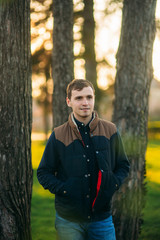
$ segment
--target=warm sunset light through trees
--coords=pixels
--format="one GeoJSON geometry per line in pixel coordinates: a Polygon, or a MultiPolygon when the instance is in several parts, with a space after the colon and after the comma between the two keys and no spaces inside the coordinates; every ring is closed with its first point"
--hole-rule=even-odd
{"type": "MultiPolygon", "coordinates": [[[[33,213],[38,205],[38,194],[35,189],[39,189],[38,183],[33,179],[31,159],[31,144],[32,122],[35,117],[37,109],[32,110],[32,104],[37,107],[41,114],[42,122],[37,124],[38,133],[43,131],[46,140],[50,131],[67,120],[69,111],[65,101],[66,97],[66,86],[74,78],[86,78],[92,82],[96,90],[97,105],[96,106],[99,116],[113,121],[117,126],[122,136],[126,151],[131,164],[130,174],[124,185],[115,196],[112,207],[116,230],[117,240],[139,240],[143,218],[143,211],[145,206],[146,190],[145,182],[146,170],[146,154],[148,139],[148,126],[152,129],[154,137],[159,140],[159,111],[155,116],[156,124],[148,123],[149,99],[152,81],[158,87],[160,82],[160,1],[154,0],[72,0],[0,0],[0,143],[0,240],[36,240],[45,238],[32,238],[31,222],[30,218],[32,200],[34,208],[32,215],[34,219],[33,213]],[[32,180],[33,182],[33,201],[32,198],[32,180]]],[[[39,143],[33,143],[33,154],[37,158],[32,160],[35,173],[44,145],[38,137],[39,143]]],[[[154,183],[159,184],[158,179],[159,173],[149,170],[147,174],[154,183]]],[[[147,156],[151,162],[151,157],[155,158],[158,165],[157,155],[153,154],[154,143],[147,156]]],[[[54,203],[53,196],[49,198],[54,203]]],[[[155,161],[152,162],[155,168],[155,161]]],[[[51,239],[46,236],[46,240],[51,239]]]]}

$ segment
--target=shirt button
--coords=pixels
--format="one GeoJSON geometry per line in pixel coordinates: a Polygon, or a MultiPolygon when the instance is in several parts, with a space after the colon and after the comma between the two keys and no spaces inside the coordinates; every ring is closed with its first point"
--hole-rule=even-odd
{"type": "Polygon", "coordinates": [[[87,162],[91,161],[89,160],[91,159],[87,159],[87,162]]]}
{"type": "Polygon", "coordinates": [[[86,145],[87,148],[89,148],[89,145],[86,145]]]}
{"type": "Polygon", "coordinates": [[[88,174],[88,178],[89,177],[92,175],[88,174]]]}
{"type": "Polygon", "coordinates": [[[86,156],[84,153],[83,157],[85,158],[86,156]]]}
{"type": "Polygon", "coordinates": [[[100,151],[96,151],[96,154],[100,153],[98,152],[100,151]]]}
{"type": "Polygon", "coordinates": [[[86,173],[85,175],[86,179],[88,176],[86,173]]]}
{"type": "Polygon", "coordinates": [[[87,195],[85,196],[88,198],[91,196],[87,195]]]}

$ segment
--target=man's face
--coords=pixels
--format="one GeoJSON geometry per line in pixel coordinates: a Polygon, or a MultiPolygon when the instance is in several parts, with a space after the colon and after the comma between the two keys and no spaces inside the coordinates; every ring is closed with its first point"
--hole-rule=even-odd
{"type": "Polygon", "coordinates": [[[84,87],[81,91],[76,90],[72,90],[72,94],[70,99],[68,98],[66,99],[67,103],[68,106],[72,108],[75,118],[80,121],[85,123],[86,124],[90,121],[94,107],[95,98],[93,90],[89,85],[88,87],[84,87]]]}

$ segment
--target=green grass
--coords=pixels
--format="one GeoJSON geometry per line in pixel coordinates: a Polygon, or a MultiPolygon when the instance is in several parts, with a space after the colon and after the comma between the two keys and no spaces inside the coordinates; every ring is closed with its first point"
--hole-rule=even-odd
{"type": "Polygon", "coordinates": [[[148,192],[147,196],[147,200],[146,205],[144,211],[144,223],[142,226],[142,231],[140,235],[139,240],[156,240],[160,239],[160,206],[159,202],[160,198],[160,184],[158,184],[153,182],[149,182],[147,186],[148,192]]]}
{"type": "MultiPolygon", "coordinates": [[[[32,162],[34,170],[33,188],[32,201],[31,216],[32,238],[34,240],[56,240],[56,234],[54,226],[55,217],[54,200],[54,196],[47,191],[42,188],[38,182],[36,175],[36,170],[42,156],[45,147],[45,143],[41,141],[32,141],[32,162]]],[[[139,240],[155,240],[160,239],[160,206],[159,202],[160,196],[160,163],[159,158],[160,160],[160,140],[150,140],[148,146],[146,159],[148,160],[146,164],[147,168],[147,187],[146,204],[145,208],[143,212],[144,218],[144,222],[142,226],[142,231],[139,237],[139,240]]]]}
{"type": "Polygon", "coordinates": [[[54,196],[52,195],[47,191],[43,190],[43,189],[39,184],[37,180],[36,173],[36,169],[34,172],[34,182],[33,189],[32,202],[31,217],[32,237],[33,240],[51,240],[56,239],[56,234],[54,226],[55,217],[54,200],[54,196]]]}
{"type": "Polygon", "coordinates": [[[46,143],[43,141],[32,141],[32,163],[33,169],[37,169],[37,168],[42,157],[45,146],[46,143]]]}
{"type": "Polygon", "coordinates": [[[150,140],[149,143],[146,156],[147,178],[147,187],[146,204],[145,208],[143,212],[144,216],[144,218],[143,216],[144,222],[142,226],[142,231],[140,235],[139,240],[155,240],[160,239],[160,206],[159,202],[160,198],[160,140],[150,140]]]}
{"type": "Polygon", "coordinates": [[[34,240],[55,240],[56,238],[56,232],[54,226],[55,216],[54,199],[54,195],[53,195],[48,191],[44,190],[42,186],[38,183],[37,176],[37,168],[41,159],[45,146],[46,143],[42,141],[32,141],[32,163],[34,171],[33,180],[32,204],[31,209],[31,218],[32,238],[34,240]]]}
{"type": "Polygon", "coordinates": [[[151,128],[157,128],[158,129],[159,128],[160,130],[160,121],[150,121],[148,122],[148,126],[149,130],[151,128]]]}

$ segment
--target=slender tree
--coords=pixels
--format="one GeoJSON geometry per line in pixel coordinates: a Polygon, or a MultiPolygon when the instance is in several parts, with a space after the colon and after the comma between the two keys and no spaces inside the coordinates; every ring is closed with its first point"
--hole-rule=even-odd
{"type": "Polygon", "coordinates": [[[53,0],[53,14],[54,18],[53,39],[53,62],[52,64],[54,85],[53,98],[53,115],[54,127],[59,125],[66,121],[68,117],[69,110],[66,104],[65,97],[66,99],[66,88],[68,84],[73,78],[73,21],[73,4],[72,0],[65,0],[61,1],[57,0],[53,0]]]}
{"type": "Polygon", "coordinates": [[[32,119],[31,114],[31,75],[30,52],[30,0],[19,0],[1,1],[0,4],[0,239],[3,240],[31,240],[30,217],[31,203],[32,181],[31,150],[31,123],[32,119]]]}
{"type": "Polygon", "coordinates": [[[93,83],[95,89],[96,99],[95,107],[98,112],[100,99],[102,95],[102,91],[98,88],[97,83],[97,66],[95,48],[95,29],[94,10],[94,2],[93,0],[87,1],[89,0],[83,0],[84,4],[84,8],[82,14],[84,20],[82,30],[82,42],[84,45],[85,49],[83,55],[85,62],[86,79],[87,79],[93,83]]]}
{"type": "Polygon", "coordinates": [[[83,56],[85,61],[86,79],[87,79],[92,82],[95,88],[97,88],[97,75],[96,68],[97,62],[96,64],[95,50],[94,45],[95,47],[95,24],[94,17],[93,0],[87,1],[89,0],[83,0],[84,4],[83,15],[84,20],[82,34],[82,43],[84,44],[85,50],[83,56]]]}
{"type": "Polygon", "coordinates": [[[147,133],[148,111],[148,100],[151,81],[153,76],[152,61],[152,52],[155,35],[155,16],[156,0],[138,0],[132,1],[128,0],[124,0],[122,21],[121,34],[118,52],[117,55],[117,70],[115,86],[115,96],[113,120],[117,125],[122,135],[127,153],[131,164],[130,175],[128,180],[125,185],[121,188],[118,195],[116,195],[113,204],[113,210],[116,228],[117,240],[134,240],[138,239],[142,216],[142,210],[144,206],[144,202],[145,188],[144,184],[145,170],[145,155],[147,144],[147,133]]]}

